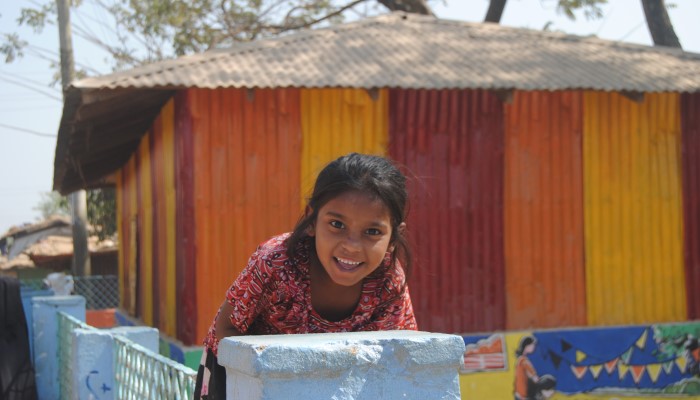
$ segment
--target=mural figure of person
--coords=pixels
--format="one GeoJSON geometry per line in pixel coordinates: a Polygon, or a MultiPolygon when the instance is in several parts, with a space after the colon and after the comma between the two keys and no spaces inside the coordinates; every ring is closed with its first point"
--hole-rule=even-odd
{"type": "Polygon", "coordinates": [[[537,342],[535,338],[531,336],[524,336],[521,340],[515,352],[516,357],[515,374],[515,388],[514,396],[516,400],[546,400],[553,396],[557,382],[555,377],[547,374],[539,377],[536,370],[530,360],[528,356],[534,352],[536,347],[537,342]]]}
{"type": "Polygon", "coordinates": [[[515,400],[529,400],[533,399],[529,395],[529,386],[538,381],[537,373],[528,356],[528,355],[533,353],[536,347],[536,339],[531,336],[525,336],[521,338],[518,347],[515,352],[516,357],[515,374],[515,392],[514,390],[515,400]]]}

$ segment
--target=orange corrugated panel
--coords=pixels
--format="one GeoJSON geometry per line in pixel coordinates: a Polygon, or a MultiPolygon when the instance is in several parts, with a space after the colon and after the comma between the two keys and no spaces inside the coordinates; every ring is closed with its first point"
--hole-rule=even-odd
{"type": "Polygon", "coordinates": [[[586,314],[583,246],[582,139],[582,92],[516,92],[512,103],[506,107],[505,170],[505,193],[504,197],[507,329],[519,329],[586,325],[586,314]]]}
{"type": "Polygon", "coordinates": [[[362,89],[302,89],[301,94],[301,118],[304,136],[301,163],[301,175],[302,181],[300,194],[303,204],[312,191],[316,176],[327,163],[342,155],[352,152],[386,155],[388,131],[388,98],[386,90],[378,90],[372,94],[362,89]]]}
{"type": "Polygon", "coordinates": [[[162,331],[164,330],[166,302],[163,295],[165,288],[165,242],[164,237],[166,232],[164,203],[163,154],[163,117],[162,112],[156,119],[148,136],[151,164],[150,182],[152,195],[153,229],[152,237],[153,249],[153,280],[151,289],[153,300],[153,325],[162,331]]]}
{"type": "Polygon", "coordinates": [[[138,291],[137,290],[138,315],[146,325],[153,326],[153,252],[154,248],[153,233],[153,213],[150,144],[150,131],[142,140],[137,151],[137,157],[138,205],[138,223],[137,227],[138,247],[137,281],[138,291]]]}
{"type": "Polygon", "coordinates": [[[408,228],[415,253],[415,268],[409,284],[420,330],[448,332],[470,332],[500,330],[505,327],[504,265],[503,256],[503,105],[491,92],[476,90],[397,90],[390,90],[389,99],[390,130],[389,145],[390,155],[415,175],[410,179],[411,203],[408,228]]]}
{"type": "Polygon", "coordinates": [[[643,103],[637,103],[616,93],[586,92],[584,96],[584,190],[585,243],[588,323],[592,325],[626,324],[684,320],[686,316],[686,301],[682,249],[683,244],[680,137],[680,112],[677,94],[646,94],[643,103]]]}
{"type": "Polygon", "coordinates": [[[299,216],[299,173],[301,142],[299,111],[299,91],[294,89],[260,90],[230,89],[190,90],[194,143],[195,226],[197,247],[196,258],[197,277],[196,282],[197,311],[196,340],[201,341],[217,309],[223,300],[226,289],[246,264],[247,259],[259,243],[275,234],[291,230],[299,216]]]}
{"type": "Polygon", "coordinates": [[[693,320],[700,319],[700,93],[681,94],[681,114],[682,130],[681,149],[682,153],[684,228],[684,252],[688,319],[693,320]]]}

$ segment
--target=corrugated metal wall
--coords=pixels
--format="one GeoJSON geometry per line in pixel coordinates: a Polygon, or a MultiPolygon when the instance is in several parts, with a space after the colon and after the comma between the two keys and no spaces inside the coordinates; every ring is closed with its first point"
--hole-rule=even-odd
{"type": "Polygon", "coordinates": [[[646,94],[644,102],[640,104],[614,93],[586,92],[584,96],[584,144],[585,242],[588,322],[592,325],[630,324],[648,322],[678,321],[686,319],[686,302],[682,253],[683,241],[680,160],[680,120],[678,94],[646,94]]]}
{"type": "Polygon", "coordinates": [[[151,170],[150,138],[152,131],[143,137],[136,154],[137,194],[138,203],[137,222],[138,257],[137,270],[137,313],[146,325],[153,325],[153,247],[154,243],[153,236],[153,211],[151,170]]]}
{"type": "MultiPolygon", "coordinates": [[[[198,312],[195,288],[197,279],[196,268],[195,207],[194,174],[194,131],[191,112],[191,95],[189,90],[178,92],[175,96],[174,115],[175,129],[174,148],[176,207],[175,225],[176,259],[175,263],[176,273],[176,300],[177,314],[185,318],[176,324],[177,338],[188,344],[200,344],[202,339],[196,336],[196,321],[203,317],[198,312]]],[[[209,318],[211,311],[203,316],[209,318]]]]}
{"type": "Polygon", "coordinates": [[[683,190],[684,231],[684,253],[688,319],[693,320],[700,319],[700,93],[681,95],[681,112],[682,134],[681,142],[682,156],[683,190]]]}
{"type": "Polygon", "coordinates": [[[311,193],[317,175],[326,164],[342,155],[353,152],[385,155],[388,133],[388,96],[386,90],[379,90],[370,94],[367,90],[357,89],[303,89],[301,93],[301,120],[303,133],[301,163],[301,205],[305,204],[306,199],[311,193]]]}
{"type": "Polygon", "coordinates": [[[166,334],[176,337],[175,327],[177,323],[175,289],[175,209],[173,100],[166,105],[148,133],[141,141],[135,154],[121,171],[116,174],[119,236],[122,240],[119,263],[120,269],[120,294],[124,300],[123,305],[147,324],[157,327],[166,334]]]}
{"type": "Polygon", "coordinates": [[[582,170],[581,137],[583,129],[581,92],[515,92],[512,104],[506,105],[505,174],[505,198],[504,202],[506,278],[507,329],[520,329],[586,325],[586,315],[583,247],[582,170]]]}
{"type": "Polygon", "coordinates": [[[154,325],[169,336],[176,336],[177,313],[176,296],[176,268],[175,259],[176,255],[175,186],[175,168],[174,155],[175,151],[174,134],[174,100],[170,100],[164,107],[154,123],[149,139],[151,170],[150,184],[152,188],[153,232],[153,281],[152,285],[153,299],[152,305],[154,325]]]}
{"type": "Polygon", "coordinates": [[[248,91],[243,89],[193,90],[189,91],[194,139],[193,167],[194,173],[195,230],[196,254],[196,305],[198,313],[195,329],[197,341],[202,339],[224,297],[227,288],[246,264],[248,258],[260,242],[273,235],[291,230],[298,218],[301,209],[299,189],[300,185],[299,169],[301,146],[299,91],[295,89],[263,90],[248,91]]]}
{"type": "Polygon", "coordinates": [[[503,105],[491,92],[463,90],[397,90],[390,90],[389,103],[390,156],[407,167],[415,176],[411,183],[411,206],[408,227],[415,250],[415,268],[410,282],[413,302],[420,329],[447,332],[465,332],[499,330],[505,327],[504,263],[503,258],[503,105]]]}
{"type": "Polygon", "coordinates": [[[187,344],[200,344],[225,291],[260,241],[294,227],[317,172],[326,162],[351,151],[389,155],[405,167],[411,176],[411,212],[408,223],[416,257],[411,289],[420,328],[429,331],[469,332],[511,329],[658,322],[700,317],[699,195],[700,103],[698,95],[649,94],[641,105],[616,94],[592,92],[516,92],[512,104],[505,105],[489,91],[453,90],[342,90],[338,89],[216,90],[191,89],[179,92],[164,108],[130,161],[116,174],[122,307],[187,344]]]}
{"type": "Polygon", "coordinates": [[[137,279],[136,274],[138,257],[136,228],[138,215],[138,193],[136,166],[136,157],[135,155],[115,174],[117,193],[116,200],[118,213],[117,220],[118,235],[120,240],[120,255],[118,264],[120,276],[119,285],[121,304],[131,315],[137,315],[136,298],[136,285],[137,279]]]}

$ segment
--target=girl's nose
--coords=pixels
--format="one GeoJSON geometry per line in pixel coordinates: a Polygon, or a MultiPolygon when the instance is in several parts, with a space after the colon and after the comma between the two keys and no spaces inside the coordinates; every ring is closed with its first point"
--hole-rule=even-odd
{"type": "Polygon", "coordinates": [[[358,234],[348,233],[345,237],[342,243],[342,244],[344,248],[345,249],[349,251],[357,251],[360,247],[360,238],[358,234]]]}

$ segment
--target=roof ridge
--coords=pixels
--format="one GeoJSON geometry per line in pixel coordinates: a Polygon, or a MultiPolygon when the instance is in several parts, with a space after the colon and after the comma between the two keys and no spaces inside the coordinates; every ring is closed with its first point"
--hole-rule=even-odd
{"type": "MultiPolygon", "coordinates": [[[[112,77],[114,81],[118,81],[120,76],[131,78],[146,76],[165,71],[187,67],[199,63],[210,63],[237,54],[241,54],[251,51],[259,51],[284,44],[290,44],[328,33],[337,33],[343,31],[353,30],[370,25],[376,25],[384,21],[389,21],[397,19],[407,19],[408,13],[400,11],[396,11],[350,22],[313,29],[306,29],[295,31],[287,35],[265,38],[258,40],[246,42],[237,42],[228,47],[211,49],[200,53],[189,54],[174,58],[161,60],[156,62],[134,67],[130,69],[93,77],[88,77],[74,82],[70,85],[77,88],[91,86],[83,84],[96,79],[104,79],[112,77]],[[166,68],[160,67],[167,63],[174,64],[166,68]],[[138,69],[143,69],[145,73],[137,74],[138,69]]],[[[437,20],[436,17],[422,16],[437,20]]],[[[418,16],[415,14],[410,17],[418,16]]]]}

